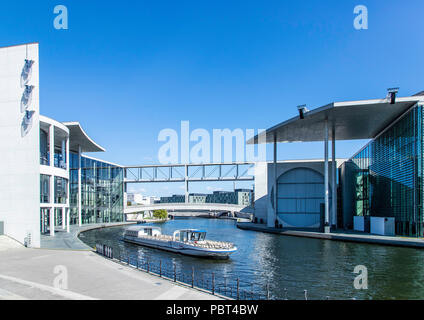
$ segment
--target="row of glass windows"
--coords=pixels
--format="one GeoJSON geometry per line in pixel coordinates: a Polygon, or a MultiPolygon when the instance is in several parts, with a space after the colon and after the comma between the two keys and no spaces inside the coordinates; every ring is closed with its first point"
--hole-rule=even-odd
{"type": "MultiPolygon", "coordinates": [[[[59,204],[66,204],[67,200],[68,192],[68,183],[67,179],[60,177],[54,176],[54,203],[59,204]]],[[[40,203],[50,203],[50,182],[51,176],[40,174],[40,203]]]]}
{"type": "MultiPolygon", "coordinates": [[[[81,202],[82,224],[93,223],[120,222],[124,221],[123,208],[123,169],[119,167],[106,163],[97,160],[81,157],[81,202]]],[[[78,163],[79,159],[77,154],[71,153],[70,160],[70,190],[71,224],[78,224],[78,163]]]]}
{"type": "Polygon", "coordinates": [[[422,129],[423,117],[423,106],[416,106],[379,137],[374,140],[359,153],[349,160],[352,166],[348,166],[353,172],[352,176],[354,188],[354,214],[358,216],[369,216],[394,217],[396,222],[396,231],[397,235],[423,237],[424,225],[422,205],[423,201],[422,183],[422,164],[423,158],[422,141],[424,133],[422,129]]]}
{"type": "MultiPolygon", "coordinates": [[[[49,138],[49,134],[44,130],[40,128],[40,164],[43,165],[50,166],[49,138]]],[[[54,166],[58,168],[66,169],[66,156],[65,141],[61,141],[61,146],[54,146],[54,154],[53,156],[54,160],[54,166]]]]}

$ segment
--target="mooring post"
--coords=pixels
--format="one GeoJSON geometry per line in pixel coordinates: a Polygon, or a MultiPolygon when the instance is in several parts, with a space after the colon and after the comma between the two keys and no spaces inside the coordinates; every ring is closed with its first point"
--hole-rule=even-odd
{"type": "Polygon", "coordinates": [[[239,285],[239,278],[237,278],[237,300],[240,300],[240,296],[239,285]]]}
{"type": "Polygon", "coordinates": [[[304,290],[305,300],[308,300],[308,291],[306,290],[304,290]]]}
{"type": "Polygon", "coordinates": [[[215,276],[213,271],[212,273],[212,295],[216,294],[215,293],[215,276]]]}
{"type": "Polygon", "coordinates": [[[192,267],[192,286],[190,287],[194,288],[194,267],[192,267]]]}
{"type": "Polygon", "coordinates": [[[270,300],[270,293],[269,282],[267,282],[266,291],[267,289],[267,300],[270,300]]]}

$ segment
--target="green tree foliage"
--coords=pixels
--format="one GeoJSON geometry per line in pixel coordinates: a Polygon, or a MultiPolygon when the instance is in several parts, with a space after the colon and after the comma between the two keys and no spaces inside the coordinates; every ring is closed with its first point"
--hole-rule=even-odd
{"type": "Polygon", "coordinates": [[[166,220],[168,218],[168,214],[167,210],[159,209],[161,210],[154,210],[153,213],[153,217],[157,219],[161,219],[166,220]]]}

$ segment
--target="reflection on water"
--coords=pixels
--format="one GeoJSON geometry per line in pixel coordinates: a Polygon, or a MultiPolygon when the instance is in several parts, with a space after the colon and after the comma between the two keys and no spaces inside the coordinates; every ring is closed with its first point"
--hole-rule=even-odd
{"type": "Polygon", "coordinates": [[[176,229],[195,228],[207,230],[207,239],[234,242],[239,250],[228,260],[213,260],[190,257],[126,243],[121,240],[125,227],[119,227],[88,231],[80,235],[81,239],[94,248],[96,243],[101,243],[153,260],[161,260],[176,264],[179,270],[190,270],[194,265],[196,272],[208,275],[214,272],[217,278],[222,276],[234,278],[239,277],[241,281],[260,283],[264,285],[269,282],[272,296],[278,299],[284,299],[286,290],[288,299],[302,299],[306,288],[310,299],[353,299],[424,299],[424,272],[422,266],[424,250],[341,242],[293,237],[281,236],[237,229],[233,220],[186,218],[173,220],[160,225],[164,234],[172,234],[176,229]],[[356,275],[353,271],[356,265],[365,265],[368,269],[368,290],[359,291],[354,289],[353,282],[356,275]]]}

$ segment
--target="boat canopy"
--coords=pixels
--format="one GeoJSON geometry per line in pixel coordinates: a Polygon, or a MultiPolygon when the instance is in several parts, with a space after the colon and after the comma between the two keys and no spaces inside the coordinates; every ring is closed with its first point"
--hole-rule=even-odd
{"type": "Polygon", "coordinates": [[[140,236],[147,235],[152,236],[156,236],[161,235],[161,229],[160,227],[150,226],[134,226],[127,229],[126,228],[126,233],[127,235],[140,236]]]}
{"type": "Polygon", "coordinates": [[[205,240],[206,236],[206,231],[202,230],[194,229],[184,229],[180,230],[176,230],[173,235],[174,242],[175,241],[180,241],[184,242],[191,241],[201,241],[205,240]]]}

